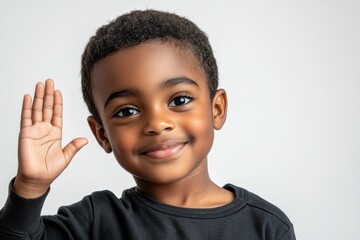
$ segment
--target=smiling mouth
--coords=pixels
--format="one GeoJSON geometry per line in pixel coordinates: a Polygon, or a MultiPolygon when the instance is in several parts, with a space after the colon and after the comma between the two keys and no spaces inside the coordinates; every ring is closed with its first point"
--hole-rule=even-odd
{"type": "Polygon", "coordinates": [[[183,143],[175,143],[163,144],[154,146],[147,150],[141,153],[140,154],[140,155],[144,155],[149,157],[154,158],[160,159],[169,158],[177,154],[187,143],[187,142],[183,143]]]}

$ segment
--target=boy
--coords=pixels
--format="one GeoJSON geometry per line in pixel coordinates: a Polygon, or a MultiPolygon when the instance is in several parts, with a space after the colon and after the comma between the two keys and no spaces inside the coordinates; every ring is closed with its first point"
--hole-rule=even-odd
{"type": "Polygon", "coordinates": [[[63,148],[61,147],[62,103],[61,93],[54,90],[54,82],[50,80],[36,85],[34,100],[28,95],[24,97],[19,140],[19,164],[17,176],[10,184],[8,199],[0,214],[0,239],[227,239],[295,239],[292,224],[280,210],[250,192],[230,184],[219,188],[208,176],[207,155],[211,148],[215,130],[220,129],[226,120],[227,101],[225,91],[217,88],[217,65],[206,35],[190,21],[173,14],[151,10],[133,12],[123,15],[99,29],[86,46],[82,59],[82,85],[83,95],[91,114],[88,123],[99,145],[108,153],[112,152],[120,165],[134,177],[137,187],[124,191],[120,200],[109,191],[97,192],[70,206],[60,208],[57,215],[40,217],[40,212],[50,186],[66,167],[77,151],[88,142],[83,138],[76,138],[63,148]]]}

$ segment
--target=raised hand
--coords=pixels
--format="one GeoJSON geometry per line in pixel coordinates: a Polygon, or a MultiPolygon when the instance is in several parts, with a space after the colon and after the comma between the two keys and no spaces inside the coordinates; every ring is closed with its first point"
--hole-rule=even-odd
{"type": "Polygon", "coordinates": [[[18,172],[14,184],[14,189],[17,194],[26,198],[35,198],[40,196],[45,193],[50,185],[62,172],[68,165],[73,157],[87,142],[87,138],[75,138],[62,149],[62,117],[63,105],[62,96],[59,90],[54,91],[54,82],[49,79],[44,83],[37,83],[33,102],[30,95],[25,95],[23,101],[18,148],[18,172]]]}

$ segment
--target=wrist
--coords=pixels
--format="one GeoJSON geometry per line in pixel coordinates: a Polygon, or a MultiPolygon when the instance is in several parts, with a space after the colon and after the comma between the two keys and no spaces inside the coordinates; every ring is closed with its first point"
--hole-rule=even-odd
{"type": "Polygon", "coordinates": [[[30,199],[34,199],[40,197],[46,193],[49,187],[49,185],[44,185],[27,182],[22,180],[17,176],[14,181],[13,185],[13,189],[16,194],[23,198],[30,199]]]}

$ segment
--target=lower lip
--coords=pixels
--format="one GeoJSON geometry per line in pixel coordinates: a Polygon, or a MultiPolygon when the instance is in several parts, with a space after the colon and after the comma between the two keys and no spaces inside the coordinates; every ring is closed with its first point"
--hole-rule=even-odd
{"type": "Polygon", "coordinates": [[[158,150],[145,153],[144,155],[154,158],[160,159],[169,158],[177,154],[185,145],[186,144],[178,144],[180,145],[175,145],[167,148],[165,149],[158,150]]]}

